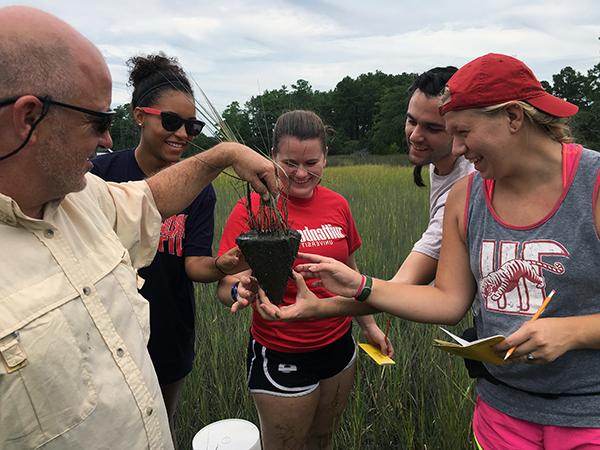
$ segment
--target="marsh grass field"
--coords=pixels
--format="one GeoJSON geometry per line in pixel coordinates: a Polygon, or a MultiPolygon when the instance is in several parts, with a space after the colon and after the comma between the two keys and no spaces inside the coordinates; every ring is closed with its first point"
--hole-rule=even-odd
{"type": "MultiPolygon", "coordinates": [[[[431,343],[443,333],[435,326],[411,323],[392,317],[389,336],[396,350],[396,365],[379,367],[362,352],[358,356],[355,386],[334,440],[334,449],[443,449],[456,450],[473,448],[470,423],[473,406],[473,384],[467,376],[462,360],[433,348],[431,343]]],[[[197,285],[197,355],[193,372],[188,377],[180,400],[177,424],[179,449],[189,449],[195,433],[210,422],[227,418],[243,418],[258,424],[258,419],[245,384],[245,359],[250,319],[250,309],[233,315],[217,301],[213,285],[197,285]]],[[[361,271],[382,278],[391,278],[426,226],[428,217],[428,188],[417,188],[412,181],[412,170],[407,167],[383,165],[357,165],[326,168],[323,180],[324,185],[342,194],[348,199],[363,242],[356,256],[361,271]]],[[[215,182],[218,198],[215,222],[215,244],[219,241],[222,227],[234,203],[243,193],[243,186],[222,174],[215,182]]],[[[383,330],[389,315],[380,313],[375,317],[383,330]]],[[[362,340],[358,327],[354,326],[355,339],[362,340]]],[[[454,329],[459,331],[467,324],[461,324],[454,329]]]]}

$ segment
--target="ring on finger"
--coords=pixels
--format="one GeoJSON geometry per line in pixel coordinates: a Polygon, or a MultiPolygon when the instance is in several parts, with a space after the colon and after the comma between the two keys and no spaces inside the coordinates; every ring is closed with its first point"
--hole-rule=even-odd
{"type": "Polygon", "coordinates": [[[535,360],[535,357],[532,352],[529,352],[526,357],[526,358],[528,361],[532,361],[535,360]]]}

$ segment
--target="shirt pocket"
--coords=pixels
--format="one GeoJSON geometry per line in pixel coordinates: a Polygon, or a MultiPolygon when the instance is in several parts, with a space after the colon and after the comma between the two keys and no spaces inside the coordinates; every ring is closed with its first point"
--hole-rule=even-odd
{"type": "Polygon", "coordinates": [[[75,427],[91,414],[97,403],[97,393],[91,377],[88,358],[78,345],[70,325],[59,307],[31,321],[16,332],[0,339],[0,349],[2,353],[0,368],[0,392],[2,392],[2,404],[0,408],[0,448],[7,450],[27,448],[38,448],[75,427]]]}
{"type": "Polygon", "coordinates": [[[144,341],[147,345],[150,334],[150,317],[149,302],[139,293],[138,288],[141,279],[131,264],[128,253],[124,252],[120,262],[109,275],[115,278],[122,292],[127,299],[131,307],[140,327],[144,341]]]}

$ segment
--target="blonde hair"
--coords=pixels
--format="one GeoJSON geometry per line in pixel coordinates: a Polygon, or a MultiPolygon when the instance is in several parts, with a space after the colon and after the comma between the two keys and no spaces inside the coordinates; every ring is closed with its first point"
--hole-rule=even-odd
{"type": "Polygon", "coordinates": [[[540,129],[551,138],[556,141],[562,143],[570,143],[575,141],[570,128],[566,121],[569,119],[556,117],[543,112],[524,101],[510,101],[481,108],[474,109],[474,111],[486,114],[495,114],[503,110],[508,106],[512,104],[517,104],[523,109],[525,116],[532,125],[540,129]]]}

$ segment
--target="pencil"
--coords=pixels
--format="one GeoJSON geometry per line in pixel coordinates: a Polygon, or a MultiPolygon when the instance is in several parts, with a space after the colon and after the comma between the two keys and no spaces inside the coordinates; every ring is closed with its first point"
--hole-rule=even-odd
{"type": "MultiPolygon", "coordinates": [[[[556,291],[552,290],[549,295],[545,298],[542,304],[531,319],[529,320],[533,321],[537,320],[542,313],[545,309],[552,298],[556,291]]],[[[507,360],[512,354],[515,350],[516,346],[515,347],[511,347],[506,353],[504,360],[507,360]]]]}

